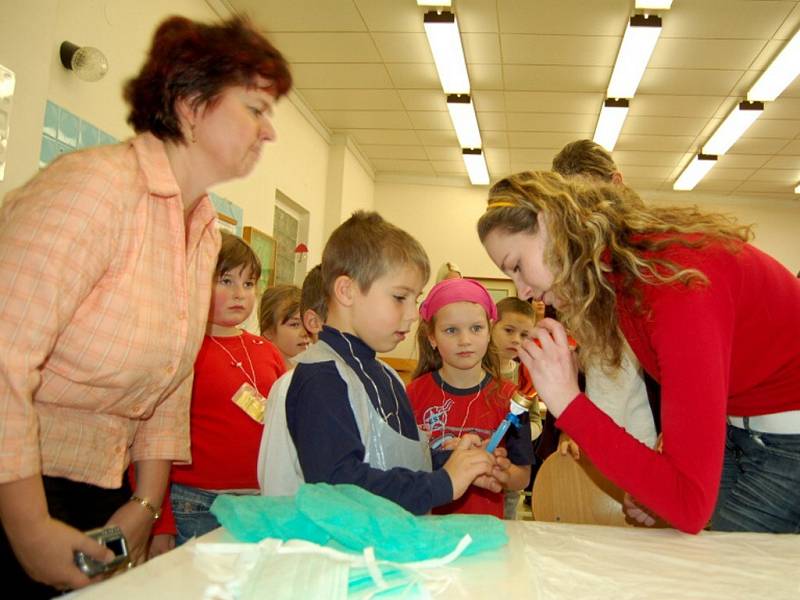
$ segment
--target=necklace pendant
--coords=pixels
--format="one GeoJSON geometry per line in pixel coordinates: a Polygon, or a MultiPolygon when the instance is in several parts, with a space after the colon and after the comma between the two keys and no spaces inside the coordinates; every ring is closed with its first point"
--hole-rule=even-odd
{"type": "Polygon", "coordinates": [[[240,368],[242,367],[242,363],[240,362],[233,362],[232,361],[231,366],[238,368],[240,368]]]}

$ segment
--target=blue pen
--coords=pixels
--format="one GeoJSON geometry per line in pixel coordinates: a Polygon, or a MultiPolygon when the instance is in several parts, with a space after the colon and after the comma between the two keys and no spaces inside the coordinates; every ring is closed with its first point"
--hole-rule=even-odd
{"type": "Polygon", "coordinates": [[[515,393],[511,400],[510,411],[506,416],[492,435],[486,448],[487,452],[492,453],[498,446],[509,428],[513,424],[517,429],[520,425],[520,420],[519,416],[529,411],[533,404],[533,400],[515,393]]]}

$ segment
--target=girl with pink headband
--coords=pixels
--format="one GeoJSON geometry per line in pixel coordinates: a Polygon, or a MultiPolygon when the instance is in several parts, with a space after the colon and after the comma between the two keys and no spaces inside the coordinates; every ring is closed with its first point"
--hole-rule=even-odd
{"type": "MultiPolygon", "coordinates": [[[[418,426],[429,435],[431,448],[452,448],[465,433],[474,433],[484,440],[488,439],[507,414],[511,398],[516,390],[514,384],[501,379],[498,356],[491,342],[491,323],[497,319],[497,309],[488,291],[479,282],[469,279],[448,279],[436,284],[420,307],[421,318],[417,334],[419,361],[412,381],[407,388],[418,426]]],[[[497,476],[507,490],[522,490],[528,484],[533,457],[529,422],[526,414],[519,429],[509,431],[502,447],[498,449],[500,457],[507,454],[507,460],[500,461],[506,470],[497,476]]],[[[459,513],[490,514],[503,518],[505,494],[471,487],[460,499],[433,510],[438,514],[459,513]]]]}

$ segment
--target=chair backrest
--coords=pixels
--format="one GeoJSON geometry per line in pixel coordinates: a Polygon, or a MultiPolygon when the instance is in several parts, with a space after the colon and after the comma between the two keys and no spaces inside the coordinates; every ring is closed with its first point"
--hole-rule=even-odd
{"type": "Polygon", "coordinates": [[[609,481],[583,456],[576,462],[570,455],[564,456],[556,452],[548,457],[537,472],[533,488],[532,506],[534,519],[538,521],[553,521],[569,523],[627,526],[621,503],[624,494],[622,490],[609,481]]]}

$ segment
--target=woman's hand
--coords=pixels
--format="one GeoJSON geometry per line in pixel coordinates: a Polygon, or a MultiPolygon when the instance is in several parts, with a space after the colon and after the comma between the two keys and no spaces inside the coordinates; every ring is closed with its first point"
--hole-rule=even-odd
{"type": "Polygon", "coordinates": [[[566,456],[568,453],[575,461],[580,460],[581,453],[579,447],[572,438],[565,433],[562,432],[559,439],[558,448],[561,455],[566,456]]]}
{"type": "Polygon", "coordinates": [[[561,324],[552,319],[547,318],[538,322],[529,339],[523,342],[518,354],[520,360],[529,371],[539,396],[553,415],[557,418],[569,404],[580,392],[577,381],[578,369],[577,360],[569,345],[566,332],[561,324]]]}
{"type": "Polygon", "coordinates": [[[148,560],[170,551],[175,548],[175,536],[171,534],[159,534],[153,536],[150,542],[148,553],[148,560]]]}
{"type": "Polygon", "coordinates": [[[125,535],[128,547],[129,559],[134,566],[147,561],[147,549],[151,531],[154,522],[152,514],[138,502],[129,501],[122,506],[108,519],[107,526],[114,525],[119,526],[125,535]]]}

